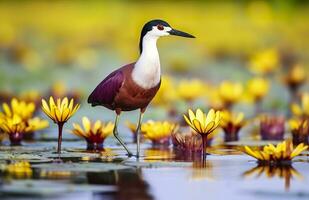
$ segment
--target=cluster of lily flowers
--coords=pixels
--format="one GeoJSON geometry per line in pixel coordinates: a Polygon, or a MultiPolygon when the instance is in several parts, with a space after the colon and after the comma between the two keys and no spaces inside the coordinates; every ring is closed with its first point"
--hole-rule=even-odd
{"type": "MultiPolygon", "coordinates": [[[[206,155],[206,150],[221,128],[224,134],[224,142],[231,142],[239,140],[241,129],[247,125],[259,125],[260,139],[284,141],[286,134],[285,126],[287,120],[280,116],[261,114],[263,110],[262,104],[270,89],[270,83],[280,64],[278,53],[274,48],[255,53],[249,61],[249,71],[255,76],[246,82],[246,86],[240,82],[223,81],[217,85],[212,85],[198,79],[188,80],[181,80],[177,83],[169,76],[162,77],[162,86],[153,101],[153,105],[167,108],[171,121],[157,121],[149,120],[141,125],[142,140],[150,140],[154,146],[168,146],[172,143],[176,151],[188,153],[198,153],[206,155]],[[253,103],[256,117],[248,118],[243,112],[235,112],[236,104],[245,102],[253,103]],[[213,108],[206,112],[199,108],[195,110],[189,109],[182,119],[177,118],[183,114],[183,110],[178,110],[179,101],[187,103],[185,105],[191,108],[198,104],[199,100],[203,101],[203,106],[213,108]]],[[[288,142],[281,143],[274,150],[272,146],[265,147],[263,151],[254,151],[245,146],[244,152],[260,161],[264,160],[275,162],[289,160],[298,155],[307,148],[309,132],[309,93],[303,93],[299,102],[292,98],[291,107],[292,116],[288,121],[291,133],[293,144],[299,146],[294,147],[288,142]],[[277,156],[278,150],[283,156],[277,156]]],[[[48,127],[48,122],[33,115],[38,114],[38,99],[31,96],[39,96],[38,95],[23,95],[24,97],[30,96],[30,101],[12,99],[11,104],[3,103],[0,115],[0,132],[8,135],[12,145],[19,144],[23,136],[48,127]]],[[[41,101],[42,110],[58,127],[58,153],[61,153],[62,130],[66,122],[76,113],[80,106],[73,95],[66,93],[61,84],[51,91],[53,97],[41,101]],[[70,97],[59,98],[65,95],[70,97]]],[[[114,126],[113,122],[93,121],[84,116],[81,124],[73,123],[72,133],[84,139],[87,143],[87,150],[102,151],[105,139],[113,132],[114,126]]],[[[287,88],[293,98],[298,97],[299,89],[306,81],[304,67],[298,64],[289,65],[282,81],[287,88]]],[[[128,122],[127,126],[134,134],[137,126],[128,122]]]]}
{"type": "Polygon", "coordinates": [[[36,116],[35,117],[36,105],[32,102],[28,103],[24,101],[13,98],[10,104],[3,103],[2,107],[3,111],[0,114],[0,131],[2,134],[5,133],[9,136],[10,141],[12,145],[20,145],[23,138],[26,134],[30,134],[36,131],[41,130],[45,128],[49,125],[48,121],[42,119],[36,116]]]}
{"type": "MultiPolygon", "coordinates": [[[[240,129],[250,121],[244,119],[244,113],[237,113],[227,110],[217,111],[210,109],[207,114],[200,109],[193,111],[189,109],[187,114],[183,115],[185,122],[192,129],[190,130],[176,122],[162,121],[154,121],[150,120],[142,124],[141,129],[144,140],[150,140],[154,146],[169,146],[171,141],[176,151],[187,153],[198,153],[206,155],[206,149],[210,144],[219,127],[221,127],[224,133],[224,142],[237,141],[239,138],[238,134],[240,129]]],[[[298,145],[295,150],[292,143],[284,141],[276,147],[271,145],[264,147],[263,151],[255,151],[246,146],[244,149],[245,153],[257,159],[260,163],[289,161],[303,151],[307,149],[308,131],[308,96],[304,94],[301,105],[293,104],[293,111],[296,115],[289,122],[291,129],[294,144],[298,145]]],[[[3,112],[0,113],[1,121],[0,127],[2,132],[6,133],[9,137],[12,145],[20,144],[23,135],[38,130],[48,127],[48,122],[37,117],[33,117],[35,109],[35,104],[12,99],[11,104],[3,104],[3,112]]],[[[99,120],[92,122],[88,117],[82,117],[82,124],[73,123],[72,133],[86,140],[87,144],[87,150],[103,150],[103,144],[106,138],[113,132],[114,126],[113,122],[103,122],[99,120]]],[[[42,99],[42,111],[57,124],[59,129],[58,146],[58,153],[61,153],[61,146],[62,130],[64,125],[76,112],[79,109],[80,105],[74,102],[74,99],[62,98],[55,99],[51,96],[48,101],[42,99]]],[[[285,119],[262,117],[260,121],[261,135],[263,140],[272,139],[283,139],[285,119]]],[[[126,123],[133,133],[136,129],[135,124],[126,123]]]]}

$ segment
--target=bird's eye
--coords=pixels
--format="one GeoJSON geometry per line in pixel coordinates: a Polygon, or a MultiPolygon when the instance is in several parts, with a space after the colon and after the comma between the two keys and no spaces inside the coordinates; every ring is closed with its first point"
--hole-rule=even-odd
{"type": "Polygon", "coordinates": [[[160,24],[158,26],[157,24],[157,29],[161,31],[164,30],[164,26],[160,24]]]}

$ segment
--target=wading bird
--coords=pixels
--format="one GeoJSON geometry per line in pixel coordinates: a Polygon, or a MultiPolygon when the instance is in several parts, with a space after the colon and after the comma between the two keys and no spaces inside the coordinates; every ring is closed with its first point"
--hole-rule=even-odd
{"type": "Polygon", "coordinates": [[[136,157],[139,157],[140,147],[140,131],[143,115],[147,107],[160,88],[161,80],[161,72],[159,55],[156,44],[158,38],[162,36],[174,35],[183,37],[194,38],[194,36],[184,32],[173,29],[168,23],[162,20],[153,20],[146,23],[143,28],[141,33],[139,46],[140,50],[140,56],[137,62],[126,65],[114,71],[105,78],[94,90],[88,98],[88,102],[93,106],[103,106],[116,112],[115,126],[114,127],[113,134],[119,142],[125,149],[130,157],[133,155],[119,136],[117,128],[120,115],[122,111],[130,111],[140,109],[140,112],[136,131],[137,137],[137,152],[136,157]]]}

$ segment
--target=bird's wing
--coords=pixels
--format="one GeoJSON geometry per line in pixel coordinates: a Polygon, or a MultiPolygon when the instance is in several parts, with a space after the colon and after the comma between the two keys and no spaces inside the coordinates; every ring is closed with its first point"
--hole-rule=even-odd
{"type": "Polygon", "coordinates": [[[107,76],[94,90],[90,95],[88,98],[88,103],[92,104],[92,106],[101,105],[110,105],[113,103],[114,99],[122,85],[124,81],[124,75],[122,71],[120,70],[116,70],[107,76]]]}

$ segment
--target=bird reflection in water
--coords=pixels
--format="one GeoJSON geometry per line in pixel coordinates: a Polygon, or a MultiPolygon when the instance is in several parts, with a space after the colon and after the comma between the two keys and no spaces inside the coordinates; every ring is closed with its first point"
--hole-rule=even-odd
{"type": "Polygon", "coordinates": [[[303,176],[294,168],[290,165],[280,165],[276,166],[266,165],[259,165],[249,170],[244,172],[242,175],[244,177],[250,177],[259,178],[264,174],[267,178],[271,179],[272,178],[277,178],[284,179],[285,190],[288,191],[290,187],[292,178],[296,178],[300,180],[304,179],[303,178],[303,176]]]}
{"type": "Polygon", "coordinates": [[[94,194],[94,199],[104,199],[127,200],[137,200],[135,199],[144,200],[152,200],[153,198],[149,193],[149,184],[142,179],[141,171],[140,167],[136,169],[131,169],[115,171],[106,172],[98,173],[87,173],[88,182],[92,184],[110,185],[114,185],[118,188],[116,192],[108,193],[98,193],[94,194]]]}

